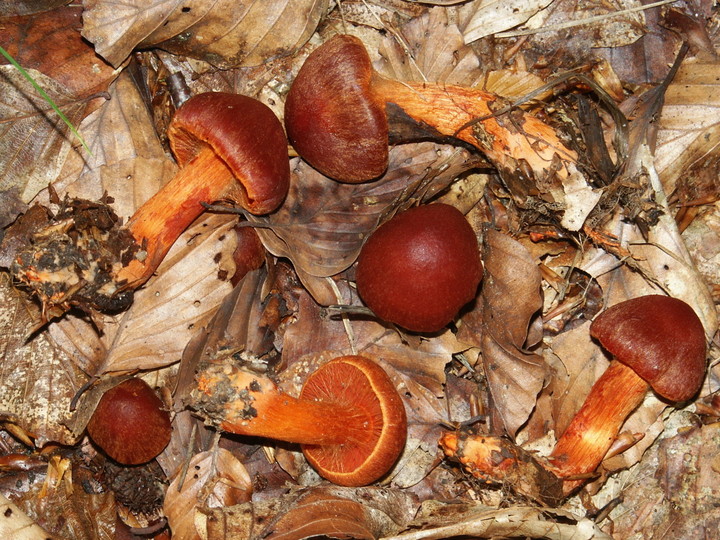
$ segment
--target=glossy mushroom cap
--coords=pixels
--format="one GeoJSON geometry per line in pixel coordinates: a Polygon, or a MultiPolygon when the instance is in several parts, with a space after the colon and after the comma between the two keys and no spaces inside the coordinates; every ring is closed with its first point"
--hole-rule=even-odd
{"type": "Polygon", "coordinates": [[[134,465],[148,462],[160,454],[170,441],[171,433],[171,424],[169,414],[160,399],[148,384],[141,379],[131,378],[108,390],[101,398],[87,426],[87,431],[91,439],[110,457],[119,463],[127,465],[134,465]]]}
{"type": "Polygon", "coordinates": [[[353,412],[363,426],[363,430],[347,442],[337,445],[302,445],[302,450],[308,461],[323,477],[339,485],[358,486],[370,484],[385,475],[397,460],[405,446],[407,431],[407,421],[403,403],[393,383],[383,369],[366,357],[350,355],[336,358],[321,367],[308,378],[300,394],[300,399],[304,400],[334,403],[353,412]]]}
{"type": "Polygon", "coordinates": [[[705,377],[707,345],[703,326],[695,311],[682,300],[660,295],[647,295],[622,302],[607,309],[591,323],[590,332],[614,358],[630,367],[661,396],[673,402],[681,402],[692,398],[699,390],[705,377]]]}
{"type": "Polygon", "coordinates": [[[356,274],[356,282],[359,295],[365,303],[379,318],[416,332],[436,332],[451,322],[461,308],[475,297],[483,274],[478,241],[472,228],[462,213],[453,206],[438,203],[413,208],[398,214],[382,225],[368,238],[359,255],[356,274]]]}
{"type": "Polygon", "coordinates": [[[171,148],[182,168],[208,146],[222,159],[238,181],[237,198],[241,205],[253,214],[266,214],[276,209],[283,201],[288,192],[290,175],[287,151],[287,141],[281,123],[271,109],[256,99],[241,95],[216,92],[208,92],[191,97],[176,113],[168,131],[171,148]]]}
{"type": "Polygon", "coordinates": [[[360,40],[347,34],[333,37],[309,55],[299,72],[286,98],[284,117],[288,138],[300,156],[324,175],[346,182],[355,183],[378,178],[385,170],[388,163],[388,125],[384,102],[374,99],[371,86],[373,71],[368,53],[360,40]]]}

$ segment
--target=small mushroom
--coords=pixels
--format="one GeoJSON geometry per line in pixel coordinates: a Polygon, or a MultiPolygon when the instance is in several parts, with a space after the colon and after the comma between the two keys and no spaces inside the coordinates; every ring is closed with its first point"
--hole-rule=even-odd
{"type": "Polygon", "coordinates": [[[552,158],[558,155],[563,159],[575,161],[575,154],[564,146],[550,127],[538,119],[516,110],[512,121],[504,122],[495,116],[489,105],[497,101],[497,96],[475,89],[452,85],[406,82],[387,79],[375,72],[363,43],[358,38],[348,35],[337,35],[328,40],[311,53],[299,71],[286,98],[284,116],[286,129],[291,143],[301,157],[323,174],[340,181],[355,183],[378,178],[388,166],[388,138],[405,141],[430,138],[446,141],[450,138],[462,140],[478,148],[499,167],[515,171],[520,162],[536,172],[551,170],[561,176],[568,172],[552,158]]]}
{"type": "Polygon", "coordinates": [[[136,288],[151,276],[177,238],[206,208],[202,204],[224,200],[234,202],[253,214],[265,214],[273,211],[282,203],[288,191],[290,174],[286,139],[282,125],[270,108],[259,101],[249,97],[230,93],[209,92],[194,96],[184,103],[174,116],[168,131],[169,142],[181,169],[173,179],[137,210],[127,225],[134,238],[143,249],[143,257],[137,257],[118,272],[118,280],[127,280],[127,288],[136,288]]]}
{"type": "Polygon", "coordinates": [[[305,457],[321,476],[339,485],[358,486],[370,484],[385,475],[397,460],[405,445],[407,424],[403,402],[388,375],[374,361],[362,356],[342,356],[329,361],[309,376],[297,398],[281,392],[269,378],[233,366],[211,365],[198,373],[198,387],[193,396],[194,406],[217,422],[220,429],[241,435],[263,437],[300,444],[305,457]]]}
{"type": "Polygon", "coordinates": [[[358,258],[356,277],[358,293],[367,306],[381,319],[415,332],[435,332],[449,324],[461,308],[475,297],[483,272],[478,243],[475,233],[463,214],[451,205],[436,203],[415,207],[397,214],[374,231],[363,246],[358,258]]]}
{"type": "Polygon", "coordinates": [[[146,382],[138,378],[130,378],[111,388],[103,394],[87,426],[88,435],[110,458],[124,465],[135,465],[148,462],[160,454],[170,441],[172,429],[169,414],[161,400],[146,382]]]}
{"type": "MultiPolygon", "coordinates": [[[[554,471],[560,478],[584,477],[594,472],[605,456],[630,413],[641,404],[649,389],[653,389],[659,396],[673,403],[689,401],[700,390],[706,371],[706,338],[702,324],[694,310],[682,300],[660,295],[647,295],[619,303],[602,312],[591,324],[590,332],[613,357],[608,368],[593,386],[584,403],[556,444],[550,459],[554,471]]],[[[571,490],[583,481],[567,482],[566,489],[571,490]]]]}

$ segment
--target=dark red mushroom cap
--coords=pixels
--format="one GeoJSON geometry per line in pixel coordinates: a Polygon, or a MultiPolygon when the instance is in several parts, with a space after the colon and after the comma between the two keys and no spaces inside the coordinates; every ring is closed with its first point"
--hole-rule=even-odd
{"type": "Polygon", "coordinates": [[[453,206],[437,203],[412,208],[395,216],[381,226],[368,238],[359,255],[356,274],[356,282],[359,295],[365,303],[379,318],[416,332],[435,332],[451,322],[461,308],[475,297],[483,274],[478,243],[475,233],[463,214],[453,206]]]}
{"type": "Polygon", "coordinates": [[[138,378],[131,378],[106,391],[100,400],[87,426],[87,431],[91,439],[110,457],[121,464],[132,465],[146,463],[160,454],[170,441],[171,433],[171,424],[169,414],[160,399],[148,384],[138,378]]]}
{"type": "Polygon", "coordinates": [[[371,86],[373,71],[368,53],[360,40],[350,35],[339,35],[333,37],[309,55],[296,77],[286,98],[284,117],[288,138],[295,149],[302,158],[324,175],[345,182],[361,182],[376,178],[384,172],[388,163],[388,125],[384,103],[373,98],[371,86]]]}
{"type": "Polygon", "coordinates": [[[238,191],[239,203],[252,214],[264,214],[273,211],[281,204],[288,192],[290,174],[287,150],[287,140],[281,123],[271,109],[258,100],[242,95],[217,92],[208,92],[191,97],[176,113],[168,131],[168,135],[173,152],[182,167],[189,162],[206,146],[210,146],[225,163],[239,181],[241,187],[238,191]]]}
{"type": "Polygon", "coordinates": [[[407,435],[407,421],[404,405],[391,379],[379,365],[364,356],[348,355],[331,360],[313,373],[305,382],[299,399],[335,404],[354,413],[363,429],[349,441],[339,445],[302,445],[302,450],[308,461],[323,477],[339,485],[354,486],[366,485],[376,481],[387,473],[396,462],[405,446],[407,435]]]}
{"type": "Polygon", "coordinates": [[[590,332],[615,359],[629,366],[661,396],[674,402],[686,401],[694,396],[699,390],[705,377],[707,345],[703,325],[695,312],[687,303],[675,298],[659,295],[647,295],[622,302],[609,308],[596,317],[590,328],[590,332]]]}

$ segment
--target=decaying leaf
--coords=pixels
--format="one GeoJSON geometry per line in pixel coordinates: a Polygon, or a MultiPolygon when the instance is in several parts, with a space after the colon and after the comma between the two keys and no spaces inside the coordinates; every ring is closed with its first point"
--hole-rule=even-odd
{"type": "Polygon", "coordinates": [[[136,47],[159,46],[175,53],[201,59],[223,68],[258,65],[278,56],[290,54],[307,41],[327,8],[327,0],[281,0],[268,3],[250,0],[243,2],[221,2],[165,0],[151,5],[141,1],[119,2],[112,0],[87,0],[85,6],[83,36],[94,44],[98,53],[115,66],[121,65],[136,47]]]}
{"type": "Polygon", "coordinates": [[[489,229],[485,234],[483,253],[485,275],[482,291],[483,313],[483,330],[481,346],[485,371],[493,401],[507,433],[513,436],[527,420],[534,407],[537,396],[542,388],[547,375],[547,369],[541,357],[527,348],[535,344],[527,342],[533,318],[537,317],[542,306],[542,297],[540,293],[540,274],[537,265],[524,248],[510,237],[489,229]]]}
{"type": "Polygon", "coordinates": [[[204,530],[206,516],[201,510],[240,504],[249,500],[252,492],[252,482],[245,468],[229,451],[219,448],[196,454],[191,460],[186,469],[181,469],[168,488],[165,500],[165,514],[175,539],[186,540],[193,540],[201,538],[198,530],[204,530]]]}
{"type": "Polygon", "coordinates": [[[485,0],[480,2],[474,2],[466,7],[464,15],[469,19],[464,25],[464,39],[467,44],[487,36],[513,28],[522,24],[552,3],[553,0],[515,0],[511,2],[492,0],[485,0]]]}
{"type": "Polygon", "coordinates": [[[73,444],[77,441],[63,425],[69,416],[71,399],[85,381],[84,375],[76,368],[68,355],[58,347],[51,337],[41,332],[30,337],[29,332],[36,326],[40,315],[39,308],[22,293],[12,287],[8,274],[3,272],[0,276],[0,295],[1,299],[0,326],[4,329],[0,345],[2,372],[0,379],[0,408],[8,421],[16,423],[34,436],[37,445],[41,446],[50,441],[56,441],[65,444],[73,444]]]}

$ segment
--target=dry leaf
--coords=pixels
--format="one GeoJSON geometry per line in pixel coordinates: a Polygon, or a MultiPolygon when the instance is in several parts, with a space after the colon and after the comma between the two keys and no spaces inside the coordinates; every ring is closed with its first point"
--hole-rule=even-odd
{"type": "Polygon", "coordinates": [[[213,508],[231,506],[250,500],[252,489],[252,481],[245,468],[232,453],[221,448],[196,454],[190,461],[187,470],[181,469],[168,487],[165,499],[164,511],[175,540],[193,540],[201,538],[197,530],[204,530],[204,515],[199,508],[213,508]]]}
{"type": "Polygon", "coordinates": [[[135,294],[133,305],[117,319],[115,329],[106,324],[106,345],[108,352],[98,374],[116,371],[155,369],[180,361],[183,350],[196,331],[210,320],[222,300],[233,288],[228,278],[233,274],[231,231],[235,221],[227,216],[203,216],[179,238],[157,270],[157,275],[135,294]]]}
{"type": "Polygon", "coordinates": [[[416,145],[404,145],[391,149],[389,170],[380,180],[359,184],[345,184],[333,181],[321,175],[303,162],[298,161],[293,172],[289,194],[280,209],[267,217],[249,218],[259,225],[258,232],[266,248],[275,255],[289,258],[297,271],[316,277],[332,276],[346,269],[354,262],[365,239],[383,217],[394,209],[396,204],[411,196],[422,197],[427,190],[438,191],[467,167],[466,153],[450,147],[424,143],[416,145]]]}
{"type": "Polygon", "coordinates": [[[655,165],[667,194],[671,194],[676,188],[677,182],[687,180],[696,170],[716,167],[718,162],[720,139],[720,120],[717,112],[720,105],[720,63],[689,59],[684,61],[677,74],[665,93],[665,104],[662,110],[655,152],[655,165]]]}
{"type": "Polygon", "coordinates": [[[555,0],[513,0],[509,2],[501,0],[483,0],[469,3],[464,9],[463,15],[467,20],[463,29],[465,43],[470,43],[484,37],[516,27],[526,22],[531,17],[551,4],[555,0]]]}
{"type": "Polygon", "coordinates": [[[85,0],[83,36],[95,45],[97,52],[111,64],[117,66],[121,65],[135,48],[160,47],[175,53],[201,59],[223,68],[258,65],[276,57],[290,54],[298,49],[309,39],[327,8],[327,0],[279,0],[270,2],[253,0],[242,2],[199,0],[186,1],[166,0],[149,5],[141,0],[118,2],[114,0],[85,0]]]}
{"type": "Polygon", "coordinates": [[[483,314],[483,331],[481,344],[484,368],[494,404],[507,432],[513,437],[529,417],[547,375],[547,369],[541,356],[527,350],[528,334],[533,318],[537,317],[542,307],[542,296],[540,292],[540,272],[536,263],[524,247],[510,237],[490,229],[486,231],[483,252],[485,274],[482,290],[483,314]]]}
{"type": "Polygon", "coordinates": [[[64,444],[73,444],[77,441],[63,425],[70,415],[70,402],[77,391],[85,382],[85,376],[76,369],[69,356],[64,353],[46,333],[39,332],[29,338],[28,333],[36,326],[40,315],[38,307],[22,293],[11,286],[9,275],[3,272],[0,276],[0,325],[3,329],[0,345],[0,363],[2,370],[0,377],[0,409],[9,421],[16,423],[36,438],[36,444],[39,448],[49,441],[55,441],[64,444]]]}

